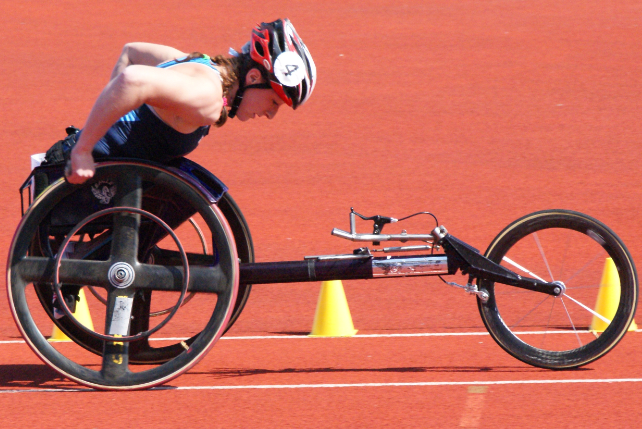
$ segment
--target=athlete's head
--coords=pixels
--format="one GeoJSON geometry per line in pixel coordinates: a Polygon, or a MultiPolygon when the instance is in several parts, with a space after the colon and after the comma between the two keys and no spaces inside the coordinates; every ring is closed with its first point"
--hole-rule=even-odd
{"type": "Polygon", "coordinates": [[[288,19],[280,19],[270,23],[262,23],[253,30],[250,43],[250,56],[257,63],[266,69],[271,86],[285,103],[295,109],[309,98],[316,82],[316,67],[307,48],[288,19]]]}
{"type": "MultiPolygon", "coordinates": [[[[229,114],[233,118],[239,109],[246,91],[252,89],[272,89],[281,101],[294,109],[301,105],[310,97],[316,82],[316,67],[307,48],[288,19],[279,19],[273,22],[257,25],[252,32],[250,41],[244,46],[240,55],[246,60],[241,62],[241,66],[237,75],[239,86],[229,114]]],[[[246,114],[242,116],[238,119],[248,119],[246,114]]]]}

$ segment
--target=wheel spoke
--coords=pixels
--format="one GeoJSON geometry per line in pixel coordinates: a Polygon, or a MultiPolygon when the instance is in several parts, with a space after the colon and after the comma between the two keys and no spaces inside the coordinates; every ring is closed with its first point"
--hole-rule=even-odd
{"type": "Polygon", "coordinates": [[[20,260],[20,262],[11,267],[13,274],[19,278],[24,280],[25,284],[33,282],[52,282],[53,280],[55,262],[52,258],[38,257],[25,257],[20,260]]]}
{"type": "MultiPolygon", "coordinates": [[[[141,264],[137,269],[136,278],[136,286],[140,289],[180,292],[182,287],[184,269],[182,267],[158,265],[141,264]]],[[[188,286],[188,291],[193,292],[206,292],[219,294],[226,291],[227,287],[228,278],[219,266],[211,267],[195,266],[190,268],[190,276],[188,286]]]]}
{"type": "MultiPolygon", "coordinates": [[[[120,261],[132,264],[137,260],[140,222],[140,215],[132,213],[122,212],[114,215],[114,225],[112,237],[111,258],[114,261],[120,261]]],[[[117,182],[117,186],[115,200],[115,204],[122,207],[140,209],[142,198],[142,188],[141,181],[139,177],[120,176],[117,182]]]]}
{"type": "Polygon", "coordinates": [[[133,303],[133,291],[129,288],[121,290],[119,289],[113,288],[108,292],[107,303],[107,309],[105,327],[105,332],[107,335],[120,336],[125,336],[129,334],[129,330],[130,320],[133,303]]]}
{"type": "Polygon", "coordinates": [[[117,380],[122,379],[129,373],[129,343],[123,342],[105,342],[103,354],[101,373],[102,377],[106,380],[117,380]]]}
{"type": "Polygon", "coordinates": [[[544,328],[544,335],[543,335],[540,348],[543,348],[546,340],[547,335],[549,331],[549,327],[550,325],[556,300],[554,299],[552,302],[551,309],[546,325],[544,328]]]}
{"type": "Polygon", "coordinates": [[[573,279],[582,273],[590,266],[599,258],[604,255],[604,251],[603,250],[599,250],[589,261],[574,273],[567,279],[565,280],[565,284],[566,284],[570,283],[572,279],[573,279]]]}
{"type": "Polygon", "coordinates": [[[573,237],[569,234],[566,239],[564,250],[561,260],[561,264],[558,278],[561,279],[563,278],[565,266],[567,261],[568,252],[571,247],[571,242],[573,237]]]}
{"type": "Polygon", "coordinates": [[[114,206],[128,207],[140,209],[142,204],[142,182],[140,176],[119,175],[117,179],[117,185],[116,194],[114,197],[114,206]]]}
{"type": "Polygon", "coordinates": [[[567,285],[567,290],[571,290],[588,289],[595,289],[599,287],[601,285],[597,284],[591,284],[593,285],[579,286],[568,287],[567,285]]]}
{"type": "MultiPolygon", "coordinates": [[[[105,334],[115,336],[125,336],[129,335],[132,308],[134,291],[132,288],[122,289],[111,288],[107,297],[107,308],[105,326],[105,334]]],[[[101,372],[106,379],[117,379],[123,376],[128,372],[129,356],[129,344],[125,342],[114,342],[106,341],[104,345],[102,367],[101,372]]]]}
{"type": "Polygon", "coordinates": [[[561,301],[565,311],[570,323],[571,323],[572,329],[576,336],[580,347],[584,346],[580,339],[579,335],[566,306],[564,302],[563,298],[560,298],[561,301]]]}
{"type": "Polygon", "coordinates": [[[109,283],[107,274],[109,270],[110,264],[106,261],[91,261],[67,259],[62,259],[59,274],[61,283],[81,285],[88,285],[102,287],[107,287],[109,283]]]}
{"type": "MultiPolygon", "coordinates": [[[[102,261],[90,261],[70,259],[62,259],[59,274],[61,283],[81,285],[89,285],[102,287],[106,287],[110,284],[107,279],[107,275],[110,265],[109,263],[102,261]]],[[[52,283],[55,263],[54,259],[42,257],[25,257],[16,267],[17,273],[22,279],[29,283],[52,283]]]]}
{"type": "Polygon", "coordinates": [[[111,260],[125,262],[132,264],[137,260],[138,244],[139,239],[138,235],[140,224],[140,214],[120,213],[114,215],[114,227],[111,254],[111,260]]]}
{"type": "Polygon", "coordinates": [[[541,281],[545,282],[547,281],[543,279],[529,270],[513,261],[509,258],[505,256],[504,255],[503,260],[519,269],[533,277],[541,281]]]}
{"type": "Polygon", "coordinates": [[[522,321],[540,307],[546,300],[550,298],[550,296],[546,295],[543,300],[539,302],[536,306],[529,311],[516,322],[512,324],[511,323],[511,327],[515,327],[519,326],[522,321]]]}
{"type": "Polygon", "coordinates": [[[537,233],[533,233],[533,236],[535,240],[543,260],[545,264],[551,279],[551,282],[555,280],[551,270],[547,259],[537,233]]]}

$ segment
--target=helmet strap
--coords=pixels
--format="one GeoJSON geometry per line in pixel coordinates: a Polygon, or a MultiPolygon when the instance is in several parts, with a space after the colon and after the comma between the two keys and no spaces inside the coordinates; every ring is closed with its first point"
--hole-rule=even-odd
{"type": "Polygon", "coordinates": [[[235,117],[238,109],[242,101],[245,90],[253,88],[262,89],[271,89],[271,86],[269,82],[255,84],[241,87],[237,90],[229,112],[228,113],[228,117],[233,118],[235,117]]]}

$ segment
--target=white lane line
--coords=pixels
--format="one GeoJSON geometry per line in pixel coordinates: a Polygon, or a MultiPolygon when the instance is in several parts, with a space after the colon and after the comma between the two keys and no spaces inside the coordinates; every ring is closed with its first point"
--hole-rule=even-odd
{"type": "MultiPolygon", "coordinates": [[[[453,386],[479,386],[502,385],[523,385],[546,384],[594,384],[617,383],[642,383],[642,378],[624,378],[622,379],[572,379],[550,380],[511,380],[444,382],[423,382],[391,383],[363,383],[341,384],[303,384],[281,385],[251,385],[185,386],[162,386],[149,389],[150,390],[166,390],[170,391],[183,390],[237,390],[260,389],[266,390],[275,389],[302,389],[325,388],[347,388],[392,387],[430,387],[453,386]]],[[[0,394],[5,393],[32,393],[87,392],[94,392],[98,390],[85,388],[71,389],[59,389],[51,388],[35,389],[22,389],[0,390],[0,394]]]]}
{"type": "MultiPolygon", "coordinates": [[[[310,337],[306,335],[290,335],[268,336],[249,336],[227,337],[222,337],[221,340],[255,340],[278,339],[325,339],[348,338],[387,338],[410,337],[439,337],[462,336],[488,336],[489,332],[455,332],[453,333],[419,333],[397,334],[363,334],[350,337],[310,337]]],[[[569,330],[561,330],[559,331],[525,331],[515,332],[515,335],[541,335],[564,334],[575,334],[577,331],[569,330]]],[[[150,341],[183,341],[188,339],[188,337],[170,337],[166,338],[151,338],[150,341]]],[[[7,341],[0,341],[0,344],[24,344],[25,340],[9,340],[7,341]]],[[[579,331],[579,333],[592,333],[589,331],[579,331]]],[[[629,332],[642,332],[641,329],[629,332]]]]}
{"type": "Polygon", "coordinates": [[[607,324],[607,325],[611,323],[611,321],[585,305],[573,298],[569,295],[565,293],[562,295],[568,298],[572,301],[592,314],[607,324]]]}
{"type": "MultiPolygon", "coordinates": [[[[423,333],[401,334],[363,334],[345,338],[384,338],[407,337],[433,337],[456,336],[485,336],[490,335],[486,332],[472,332],[468,333],[423,333]]],[[[344,337],[310,337],[306,335],[279,335],[277,336],[249,336],[227,337],[220,338],[220,340],[256,340],[279,339],[312,339],[335,338],[342,338],[344,337]]],[[[169,337],[165,338],[150,338],[150,341],[184,341],[188,339],[188,337],[169,337]]],[[[25,340],[12,340],[10,341],[0,341],[0,344],[23,344],[25,340]]],[[[571,331],[559,331],[563,333],[573,332],[571,331]]]]}
{"type": "MultiPolygon", "coordinates": [[[[439,337],[462,336],[488,336],[489,332],[456,332],[454,333],[419,333],[397,334],[361,334],[350,337],[310,337],[306,335],[291,335],[269,336],[249,336],[227,337],[222,337],[221,340],[254,340],[277,339],[321,339],[354,338],[388,338],[411,337],[439,337]]],[[[544,335],[561,334],[592,333],[591,331],[558,330],[560,331],[526,331],[514,332],[515,335],[544,335]]],[[[177,337],[173,338],[151,338],[150,341],[183,341],[189,338],[185,337],[177,337]]],[[[630,332],[642,332],[641,329],[630,332]]]]}
{"type": "Polygon", "coordinates": [[[0,390],[0,394],[7,393],[7,394],[16,393],[55,393],[78,392],[97,392],[97,390],[89,389],[62,389],[45,388],[41,389],[20,389],[4,390],[0,390]]]}
{"type": "Polygon", "coordinates": [[[642,382],[642,378],[632,378],[628,379],[573,379],[551,380],[522,380],[488,381],[439,382],[418,382],[396,383],[364,383],[342,384],[311,384],[289,385],[259,385],[237,386],[185,386],[173,387],[169,386],[153,388],[152,390],[223,390],[246,389],[285,389],[308,388],[338,388],[361,387],[420,387],[439,386],[500,385],[544,384],[598,383],[642,382]]]}

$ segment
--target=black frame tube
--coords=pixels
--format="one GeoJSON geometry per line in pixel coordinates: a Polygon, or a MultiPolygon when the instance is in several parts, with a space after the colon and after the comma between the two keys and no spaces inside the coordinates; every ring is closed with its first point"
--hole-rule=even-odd
{"type": "Polygon", "coordinates": [[[370,258],[323,260],[311,259],[300,261],[273,262],[240,264],[240,283],[251,284],[289,283],[334,280],[367,279],[373,278],[372,262],[370,258]]]}

